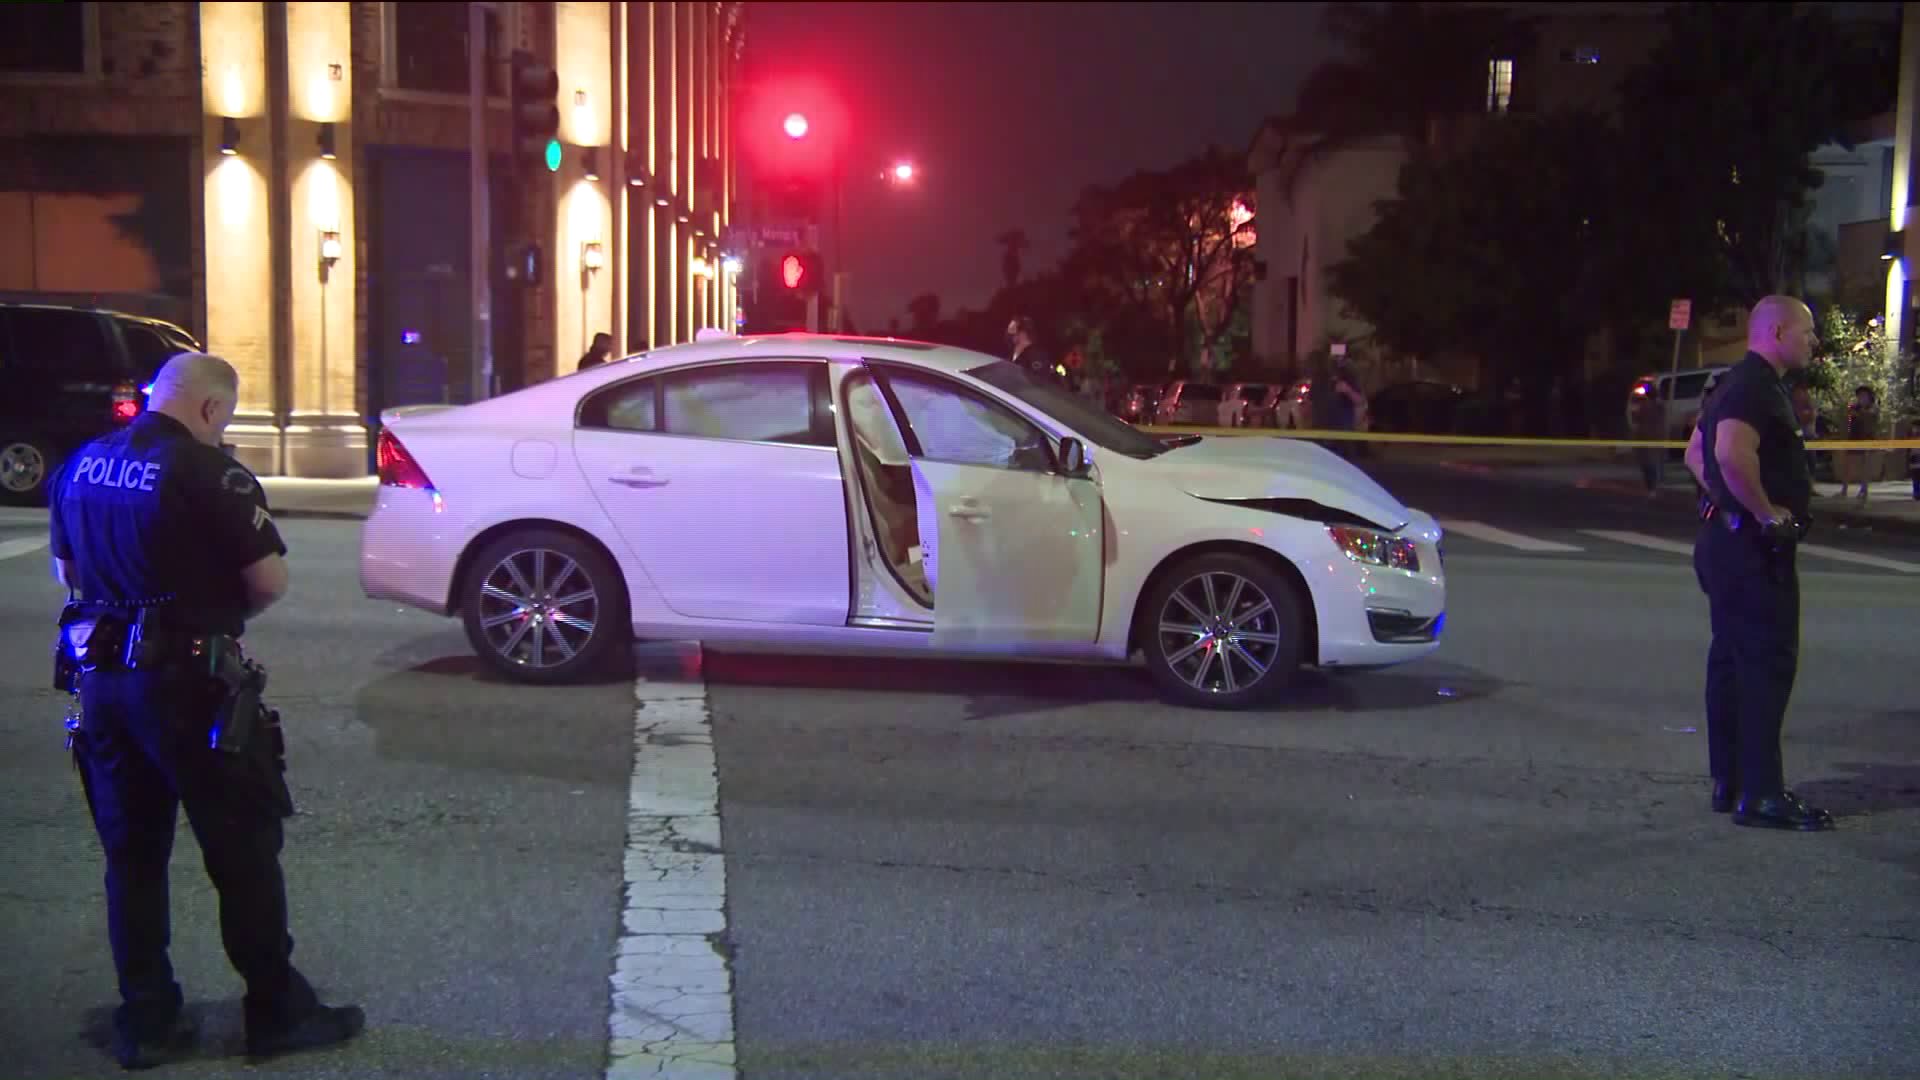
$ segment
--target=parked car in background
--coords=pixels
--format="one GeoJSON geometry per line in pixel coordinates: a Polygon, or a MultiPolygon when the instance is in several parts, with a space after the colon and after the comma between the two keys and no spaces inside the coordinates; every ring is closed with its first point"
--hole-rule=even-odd
{"type": "Polygon", "coordinates": [[[1219,422],[1219,409],[1224,393],[1222,386],[1199,381],[1179,379],[1168,383],[1156,411],[1154,423],[1163,425],[1217,426],[1219,422]]]}
{"type": "Polygon", "coordinates": [[[1158,384],[1141,383],[1132,385],[1121,395],[1113,410],[1119,418],[1133,424],[1150,424],[1155,416],[1162,393],[1162,387],[1158,384]]]}
{"type": "Polygon", "coordinates": [[[0,440],[0,502],[18,505],[44,504],[47,481],[71,452],[131,420],[145,409],[146,389],[165,361],[177,353],[203,350],[186,330],[161,320],[115,312],[47,305],[0,303],[0,440]]]}
{"type": "Polygon", "coordinates": [[[1633,403],[1648,396],[1667,401],[1665,425],[1669,439],[1686,439],[1697,416],[1710,382],[1718,375],[1730,369],[1728,364],[1661,374],[1649,373],[1636,380],[1630,390],[1625,412],[1628,429],[1632,427],[1633,403]]]}

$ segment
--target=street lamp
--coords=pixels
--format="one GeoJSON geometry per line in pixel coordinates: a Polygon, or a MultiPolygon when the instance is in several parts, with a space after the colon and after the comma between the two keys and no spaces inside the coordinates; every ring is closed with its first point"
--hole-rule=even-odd
{"type": "Polygon", "coordinates": [[[805,137],[809,130],[809,122],[803,114],[796,112],[785,117],[782,126],[784,132],[791,139],[797,140],[805,137]]]}
{"type": "Polygon", "coordinates": [[[899,162],[892,167],[891,174],[894,181],[898,183],[910,182],[915,174],[914,166],[909,162],[899,162]]]}

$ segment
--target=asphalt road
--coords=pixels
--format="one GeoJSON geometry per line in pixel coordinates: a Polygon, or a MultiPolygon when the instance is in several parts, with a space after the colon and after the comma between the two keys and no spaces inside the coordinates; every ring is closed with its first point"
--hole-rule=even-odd
{"type": "MultiPolygon", "coordinates": [[[[1843,815],[1836,834],[1790,835],[1736,828],[1707,811],[1699,701],[1705,613],[1685,556],[1645,541],[1685,542],[1685,512],[1589,493],[1501,490],[1473,477],[1399,471],[1383,478],[1409,501],[1506,541],[1449,536],[1450,638],[1433,659],[1385,672],[1309,677],[1289,704],[1264,714],[1200,714],[1160,705],[1138,672],[709,654],[706,667],[720,780],[738,1055],[745,1077],[1462,1077],[1911,1078],[1920,1050],[1911,989],[1920,967],[1920,721],[1910,672],[1920,548],[1864,535],[1817,538],[1890,565],[1807,559],[1802,674],[1787,737],[1788,769],[1803,794],[1843,815]]],[[[355,1047],[257,1069],[291,1077],[602,1076],[634,720],[627,682],[546,692],[483,681],[454,625],[358,598],[351,522],[291,522],[297,593],[249,633],[287,716],[297,799],[286,855],[301,962],[329,996],[367,1005],[371,1031],[355,1047]]],[[[48,628],[60,598],[40,551],[0,561],[0,829],[8,849],[0,901],[3,1074],[33,1079],[116,1075],[85,1036],[114,997],[100,914],[99,860],[46,683],[48,628]]],[[[213,898],[183,827],[175,870],[175,962],[222,1050],[238,1041],[238,983],[219,952],[213,898]]],[[[230,1075],[232,1062],[207,1060],[178,1075],[230,1075]]],[[[4,517],[0,545],[37,527],[4,517]]]]}

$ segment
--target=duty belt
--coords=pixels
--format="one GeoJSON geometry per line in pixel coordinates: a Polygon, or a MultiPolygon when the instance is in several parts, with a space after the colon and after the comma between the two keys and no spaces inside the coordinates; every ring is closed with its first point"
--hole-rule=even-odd
{"type": "Polygon", "coordinates": [[[156,605],[109,605],[74,602],[67,605],[60,618],[61,636],[58,647],[80,672],[100,670],[146,670],[172,665],[211,670],[220,652],[238,650],[238,641],[224,635],[197,633],[163,620],[156,605]]]}

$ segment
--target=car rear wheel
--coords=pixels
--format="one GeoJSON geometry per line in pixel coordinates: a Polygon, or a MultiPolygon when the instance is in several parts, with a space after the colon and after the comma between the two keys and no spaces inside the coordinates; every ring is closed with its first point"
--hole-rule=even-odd
{"type": "Polygon", "coordinates": [[[602,670],[632,638],[624,586],[616,565],[595,547],[570,534],[553,530],[531,530],[505,535],[489,543],[474,559],[463,586],[463,621],[471,646],[490,667],[517,681],[540,684],[565,683],[602,670]]]}
{"type": "Polygon", "coordinates": [[[1306,646],[1300,598],[1289,579],[1256,559],[1242,555],[1222,553],[1198,556],[1178,565],[1157,584],[1142,611],[1141,634],[1147,667],[1165,696],[1177,703],[1204,708],[1235,709],[1267,703],[1295,681],[1306,646]]]}
{"type": "Polygon", "coordinates": [[[0,500],[17,505],[38,505],[46,501],[48,483],[56,466],[51,447],[37,439],[0,439],[0,500]]]}

